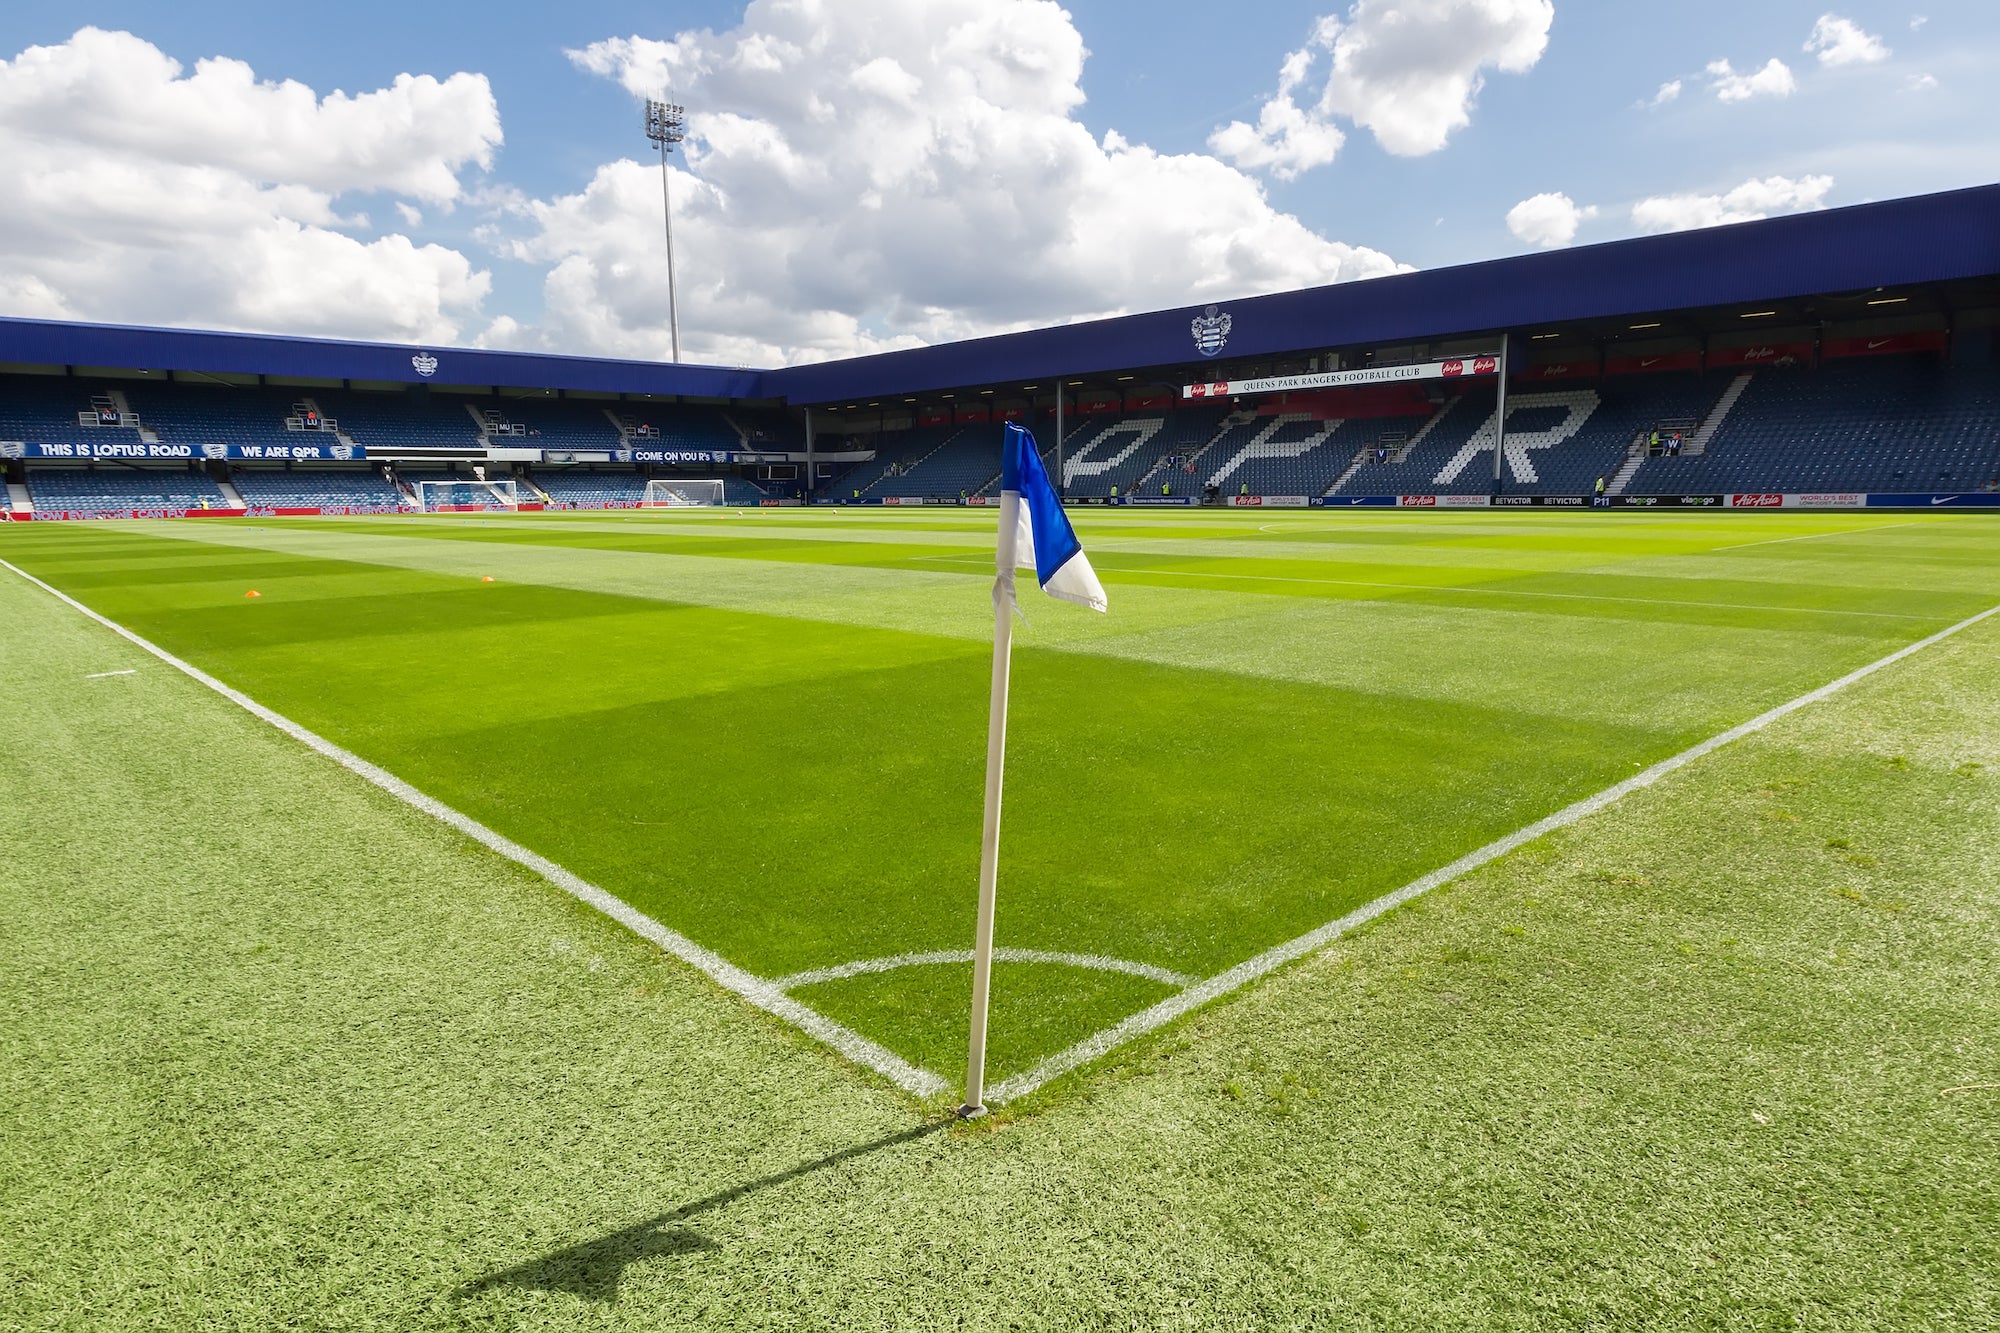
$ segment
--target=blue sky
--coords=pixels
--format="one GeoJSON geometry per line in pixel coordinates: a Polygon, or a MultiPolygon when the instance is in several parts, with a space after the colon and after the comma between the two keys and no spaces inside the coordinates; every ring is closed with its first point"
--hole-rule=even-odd
{"type": "Polygon", "coordinates": [[[0,227],[0,312],[654,355],[664,346],[656,170],[638,128],[637,96],[685,59],[707,62],[684,92],[695,118],[694,175],[678,178],[685,339],[695,359],[757,363],[802,359],[1519,252],[1717,220],[1985,183],[2000,176],[1999,120],[2000,4],[1687,0],[1652,6],[1585,0],[1380,0],[1241,6],[931,0],[925,17],[957,14],[981,39],[909,38],[913,0],[772,3],[272,6],[15,1],[0,19],[0,58],[66,45],[85,24],[136,39],[0,73],[0,168],[0,189],[33,200],[63,188],[67,163],[173,204],[170,224],[134,206],[56,196],[67,227],[0,227]],[[208,56],[243,62],[260,82],[295,80],[317,96],[389,89],[401,75],[478,76],[379,111],[378,148],[286,178],[285,158],[326,125],[291,125],[241,87],[196,99],[216,115],[188,113],[143,48],[177,61],[183,81],[208,56]],[[96,77],[119,89],[122,113],[161,132],[147,151],[79,126],[66,96],[96,77]],[[1315,139],[1255,135],[1288,54],[1304,51],[1307,66],[1290,97],[1315,139]],[[907,82],[900,113],[860,112],[852,72],[873,61],[907,82]],[[718,70],[805,33],[828,42],[762,81],[718,70]],[[229,115],[274,126],[262,156],[238,150],[229,115]],[[1019,67],[1000,78],[967,53],[1006,45],[1019,67]],[[385,165],[397,155],[456,183],[443,191],[385,165]],[[1372,73],[1328,83],[1337,49],[1372,73]],[[1400,55],[1389,48],[1398,24],[1418,35],[1400,55]]]}

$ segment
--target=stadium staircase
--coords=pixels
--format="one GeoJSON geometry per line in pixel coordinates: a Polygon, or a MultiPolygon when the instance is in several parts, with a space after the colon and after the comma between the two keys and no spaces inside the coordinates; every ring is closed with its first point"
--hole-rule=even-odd
{"type": "Polygon", "coordinates": [[[1191,423],[1187,420],[1194,413],[1184,408],[1177,416],[1175,427],[1176,444],[1163,451],[1153,464],[1134,480],[1127,494],[1153,494],[1159,483],[1165,482],[1169,495],[1199,497],[1202,489],[1198,481],[1203,459],[1212,457],[1216,449],[1232,438],[1250,414],[1241,412],[1218,417],[1199,418],[1191,423]],[[1167,461],[1177,455],[1183,459],[1178,470],[1167,461]]]}
{"type": "Polygon", "coordinates": [[[9,481],[6,485],[10,511],[17,514],[33,514],[34,504],[27,487],[23,483],[9,481]]]}
{"type": "Polygon", "coordinates": [[[1157,465],[1157,455],[1144,452],[1168,428],[1165,416],[1140,416],[1116,421],[1084,424],[1071,434],[1063,467],[1065,492],[1089,495],[1108,495],[1114,484],[1129,492],[1142,473],[1157,465]]]}
{"type": "Polygon", "coordinates": [[[1746,371],[1735,377],[1703,421],[1685,442],[1681,457],[1699,457],[1706,453],[1709,445],[1753,379],[1755,373],[1746,371]]]}
{"type": "Polygon", "coordinates": [[[1652,436],[1657,432],[1683,431],[1683,445],[1679,458],[1698,458],[1706,455],[1710,444],[1754,378],[1755,371],[1745,371],[1735,376],[1707,412],[1698,418],[1663,418],[1635,432],[1628,444],[1625,459],[1607,484],[1606,495],[1624,495],[1650,455],[1652,436]]]}
{"type": "Polygon", "coordinates": [[[847,485],[850,492],[858,490],[861,498],[923,493],[897,489],[924,462],[948,447],[973,427],[967,424],[958,426],[920,427],[904,433],[890,458],[882,459],[886,438],[878,443],[876,476],[859,486],[847,485]]]}
{"type": "Polygon", "coordinates": [[[1650,458],[1640,475],[1640,490],[1655,493],[1971,491],[2000,487],[2000,366],[1948,366],[1926,355],[1840,359],[1815,369],[1760,368],[1715,433],[1705,457],[1650,458]]]}

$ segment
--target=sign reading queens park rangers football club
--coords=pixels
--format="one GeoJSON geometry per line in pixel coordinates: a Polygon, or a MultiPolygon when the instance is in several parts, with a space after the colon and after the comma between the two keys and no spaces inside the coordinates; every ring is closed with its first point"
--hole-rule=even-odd
{"type": "Polygon", "coordinates": [[[1433,380],[1446,380],[1492,376],[1498,374],[1498,359],[1494,356],[1481,356],[1418,364],[1374,367],[1289,376],[1184,385],[1182,399],[1199,399],[1433,380]]]}

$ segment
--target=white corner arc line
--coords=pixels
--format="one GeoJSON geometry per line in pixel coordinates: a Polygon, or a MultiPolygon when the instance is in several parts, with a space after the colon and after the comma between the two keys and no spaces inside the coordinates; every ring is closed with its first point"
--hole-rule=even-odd
{"type": "MultiPolygon", "coordinates": [[[[803,971],[772,980],[770,984],[781,991],[863,975],[886,972],[914,966],[968,964],[974,960],[974,951],[968,949],[916,952],[856,961],[803,971]]],[[[993,950],[994,961],[1016,963],[1043,963],[1128,974],[1180,989],[1195,985],[1198,978],[1155,965],[1100,955],[1021,948],[1000,947],[993,950]]]]}
{"type": "Polygon", "coordinates": [[[2000,613],[1997,605],[1913,643],[1657,763],[1635,775],[1480,848],[1366,904],[1341,917],[1230,968],[1125,1019],[987,1090],[988,1104],[1002,1103],[1025,1096],[1056,1078],[1170,1022],[1204,1004],[1245,985],[1417,897],[1489,863],[1542,836],[1576,822],[1724,746],[1763,729],[1794,712],[1825,699],[1871,675],[2000,613]]]}
{"type": "Polygon", "coordinates": [[[1,566],[313,750],[416,809],[448,825],[536,875],[707,975],[711,980],[918,1097],[936,1096],[948,1089],[945,1080],[785,995],[779,987],[742,969],[575,874],[428,795],[399,778],[266,707],[9,562],[0,559],[1,566]]]}
{"type": "Polygon", "coordinates": [[[122,669],[86,674],[83,679],[100,679],[133,675],[137,674],[137,669],[122,669]]]}

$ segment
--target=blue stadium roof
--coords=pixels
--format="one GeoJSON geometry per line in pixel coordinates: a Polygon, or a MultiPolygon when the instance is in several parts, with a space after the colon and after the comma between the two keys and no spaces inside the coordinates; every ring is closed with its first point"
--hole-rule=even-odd
{"type": "Polygon", "coordinates": [[[765,371],[501,351],[324,340],[270,335],[0,319],[0,362],[298,378],[501,386],[743,399],[759,397],[765,371]]]}
{"type": "MultiPolygon", "coordinates": [[[[1232,320],[1224,353],[1233,358],[1326,348],[1385,346],[1627,315],[1701,309],[1884,287],[1902,287],[2000,274],[2000,186],[1985,187],[1542,253],[1219,303],[1232,320]]],[[[1200,359],[1190,328],[1201,307],[1186,307],[771,372],[766,392],[805,404],[1149,367],[1184,365],[1200,359]]]]}
{"type": "MultiPolygon", "coordinates": [[[[1219,303],[1232,320],[1223,353],[1233,359],[1325,348],[1383,346],[1650,313],[1686,311],[1888,287],[1912,286],[2000,276],[2000,186],[1988,186],[1774,219],[1542,253],[1219,303]]],[[[742,399],[781,398],[804,405],[1200,362],[1190,326],[1203,308],[1186,307],[832,362],[766,371],[511,352],[350,342],[260,335],[0,319],[0,362],[416,383],[426,382],[742,399]]]]}

